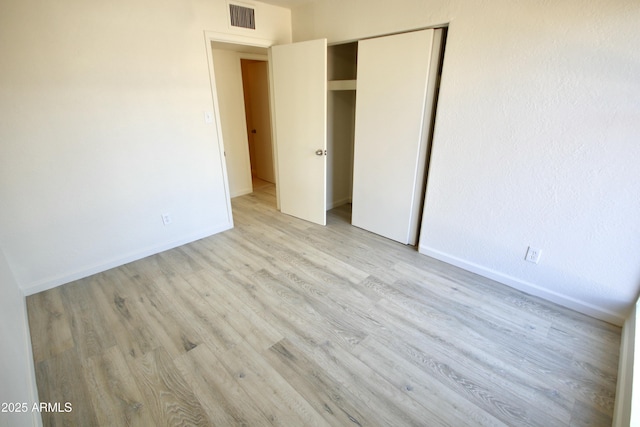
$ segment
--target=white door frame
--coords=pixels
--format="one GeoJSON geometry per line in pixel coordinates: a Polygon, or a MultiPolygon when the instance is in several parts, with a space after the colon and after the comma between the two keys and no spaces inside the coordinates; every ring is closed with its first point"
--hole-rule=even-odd
{"type": "MultiPolygon", "coordinates": [[[[222,164],[227,203],[228,216],[233,226],[233,221],[230,198],[227,172],[221,123],[217,88],[215,80],[215,73],[212,50],[211,46],[212,42],[219,42],[233,44],[241,46],[256,47],[268,49],[272,46],[278,44],[275,40],[250,37],[241,35],[222,33],[210,31],[204,31],[204,37],[209,74],[211,91],[216,129],[219,142],[220,155],[222,160],[222,164]]],[[[278,186],[277,142],[275,136],[275,127],[273,111],[273,96],[270,94],[270,98],[272,137],[272,145],[275,174],[277,209],[280,209],[280,204],[278,186]]],[[[270,64],[267,56],[256,54],[246,54],[246,58],[265,60],[270,64]]],[[[272,95],[271,79],[269,79],[269,90],[272,95]]],[[[270,66],[267,71],[270,72],[270,66]]]]}

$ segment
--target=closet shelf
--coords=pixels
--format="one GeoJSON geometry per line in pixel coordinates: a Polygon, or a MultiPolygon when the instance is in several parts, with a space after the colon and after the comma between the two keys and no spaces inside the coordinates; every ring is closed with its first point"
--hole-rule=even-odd
{"type": "Polygon", "coordinates": [[[332,80],[328,81],[328,91],[351,90],[356,90],[356,80],[355,79],[351,80],[332,80]]]}

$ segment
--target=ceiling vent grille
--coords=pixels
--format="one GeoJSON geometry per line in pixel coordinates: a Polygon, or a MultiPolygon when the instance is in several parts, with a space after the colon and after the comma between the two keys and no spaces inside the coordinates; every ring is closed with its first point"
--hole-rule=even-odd
{"type": "Polygon", "coordinates": [[[255,9],[247,7],[240,6],[235,4],[229,4],[230,20],[231,26],[236,27],[251,29],[255,29],[255,9]]]}

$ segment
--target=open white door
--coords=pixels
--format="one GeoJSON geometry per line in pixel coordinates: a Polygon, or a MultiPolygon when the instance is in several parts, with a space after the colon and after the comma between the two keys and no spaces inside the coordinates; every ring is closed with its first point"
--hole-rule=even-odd
{"type": "Polygon", "coordinates": [[[277,188],[281,212],[318,224],[326,225],[326,140],[327,126],[326,122],[327,110],[327,44],[325,39],[271,47],[270,52],[270,64],[271,70],[275,142],[277,165],[277,188]]]}
{"type": "Polygon", "coordinates": [[[355,129],[352,224],[405,244],[415,244],[417,224],[415,204],[420,202],[420,194],[424,179],[424,168],[426,153],[426,132],[429,126],[424,126],[424,121],[434,30],[425,30],[359,41],[358,50],[358,74],[355,129]]]}

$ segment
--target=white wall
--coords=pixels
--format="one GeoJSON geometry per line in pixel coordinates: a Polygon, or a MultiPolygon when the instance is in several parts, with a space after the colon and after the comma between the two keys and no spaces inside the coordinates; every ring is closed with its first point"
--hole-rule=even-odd
{"type": "Polygon", "coordinates": [[[240,53],[232,51],[214,49],[212,51],[215,73],[216,86],[223,139],[225,144],[226,159],[229,183],[230,195],[234,197],[250,193],[252,189],[251,166],[250,162],[243,90],[240,53]]]}
{"type": "MultiPolygon", "coordinates": [[[[249,31],[228,28],[226,0],[174,0],[157,3],[149,0],[118,0],[103,2],[25,0],[18,2],[3,2],[0,8],[0,77],[0,201],[0,240],[19,286],[29,294],[226,229],[232,225],[216,125],[204,122],[204,112],[213,108],[204,31],[244,35],[249,31]],[[164,227],[160,214],[171,213],[174,223],[164,227]]],[[[259,28],[249,36],[285,42],[291,38],[289,10],[257,3],[259,28]]]]}
{"type": "Polygon", "coordinates": [[[32,361],[33,359],[28,329],[28,321],[25,300],[6,261],[4,253],[0,248],[0,344],[0,399],[0,403],[19,402],[28,404],[28,413],[0,413],[0,427],[13,427],[41,425],[41,420],[38,413],[31,413],[32,404],[38,400],[32,361]]]}
{"type": "Polygon", "coordinates": [[[640,112],[640,3],[634,0],[545,2],[504,0],[469,2],[458,0],[354,0],[347,2],[328,0],[293,9],[294,41],[325,37],[334,42],[447,23],[449,28],[420,247],[422,252],[603,319],[622,325],[640,290],[640,196],[640,180],[638,176],[640,112]],[[543,249],[539,265],[523,261],[528,245],[543,249]]]}

